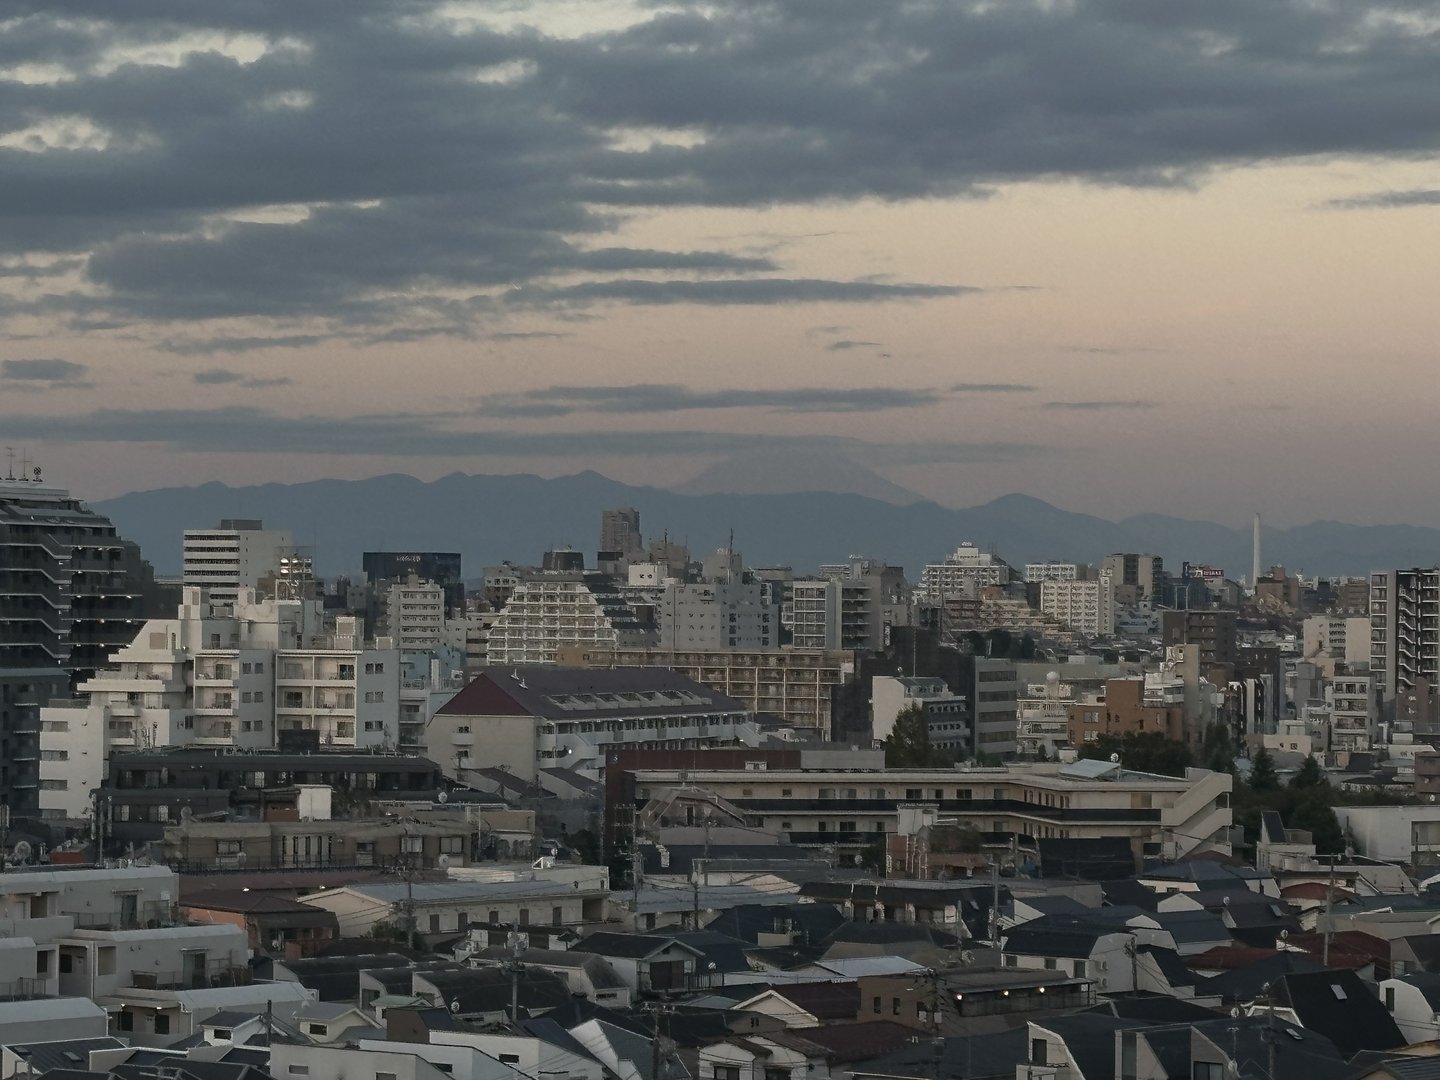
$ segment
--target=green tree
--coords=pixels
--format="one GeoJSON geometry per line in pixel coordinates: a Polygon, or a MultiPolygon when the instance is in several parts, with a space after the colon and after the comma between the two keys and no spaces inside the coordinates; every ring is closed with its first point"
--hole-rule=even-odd
{"type": "Polygon", "coordinates": [[[1222,722],[1216,722],[1207,726],[1203,738],[1201,749],[1201,759],[1205,768],[1218,772],[1233,772],[1235,744],[1229,726],[1222,722]]]}
{"type": "Polygon", "coordinates": [[[1268,792],[1278,790],[1280,786],[1273,759],[1268,750],[1262,746],[1253,757],[1247,781],[1251,789],[1257,792],[1268,792]]]}
{"type": "Polygon", "coordinates": [[[591,829],[582,829],[570,834],[567,838],[568,844],[579,856],[582,862],[588,865],[599,865],[601,860],[599,837],[591,829]]]}
{"type": "Polygon", "coordinates": [[[1329,787],[1328,782],[1317,761],[1314,756],[1310,754],[1304,761],[1296,776],[1292,778],[1289,785],[1291,789],[1298,791],[1319,787],[1329,787]]]}
{"type": "Polygon", "coordinates": [[[1337,817],[1324,792],[1329,789],[1327,784],[1325,788],[1314,787],[1302,789],[1303,793],[1291,793],[1294,801],[1285,819],[1288,827],[1309,831],[1318,852],[1324,854],[1337,854],[1343,852],[1345,844],[1344,835],[1337,817]]]}
{"type": "Polygon", "coordinates": [[[887,768],[922,768],[943,767],[953,764],[953,757],[943,750],[932,746],[929,736],[928,719],[925,710],[920,705],[910,705],[897,715],[892,732],[882,742],[887,768]]]}
{"type": "Polygon", "coordinates": [[[1111,734],[1102,735],[1095,741],[1084,745],[1078,753],[1081,758],[1107,760],[1117,755],[1122,767],[1135,771],[1182,777],[1193,762],[1191,751],[1185,743],[1169,739],[1158,732],[1140,733],[1128,733],[1122,737],[1111,734]]]}

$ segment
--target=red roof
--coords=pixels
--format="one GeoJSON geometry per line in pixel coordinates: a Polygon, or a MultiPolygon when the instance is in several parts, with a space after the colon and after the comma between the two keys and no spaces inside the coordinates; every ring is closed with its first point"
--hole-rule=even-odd
{"type": "Polygon", "coordinates": [[[487,674],[483,673],[468,684],[437,711],[441,714],[467,716],[531,716],[531,711],[519,703],[487,674]]]}
{"type": "Polygon", "coordinates": [[[1193,969],[1228,970],[1245,968],[1259,961],[1278,954],[1278,950],[1244,945],[1224,945],[1214,947],[1202,953],[1185,958],[1186,964],[1193,969]]]}
{"type": "MultiPolygon", "coordinates": [[[[1388,967],[1390,959],[1390,949],[1388,941],[1360,931],[1340,931],[1332,933],[1329,954],[1329,966],[1335,968],[1361,968],[1373,963],[1388,967]]],[[[1324,956],[1324,934],[1316,932],[1291,934],[1287,941],[1288,946],[1302,950],[1318,961],[1324,956]]]]}

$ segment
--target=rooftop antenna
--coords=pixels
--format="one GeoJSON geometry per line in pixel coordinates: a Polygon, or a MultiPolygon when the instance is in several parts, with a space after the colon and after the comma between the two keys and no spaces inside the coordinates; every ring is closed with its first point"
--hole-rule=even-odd
{"type": "Polygon", "coordinates": [[[11,481],[15,480],[13,468],[15,456],[15,451],[13,447],[7,446],[5,448],[7,467],[6,479],[11,481]]]}

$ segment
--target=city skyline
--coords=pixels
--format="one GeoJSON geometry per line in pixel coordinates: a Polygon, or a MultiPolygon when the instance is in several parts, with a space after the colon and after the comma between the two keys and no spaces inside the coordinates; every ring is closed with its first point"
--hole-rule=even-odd
{"type": "Polygon", "coordinates": [[[1434,149],[1440,121],[1421,106],[1440,86],[1436,21],[1430,4],[1230,6],[1158,13],[1118,2],[981,5],[674,3],[353,4],[344,20],[275,3],[241,8],[130,6],[96,19],[88,4],[19,0],[0,48],[0,172],[9,196],[0,207],[0,443],[26,447],[54,479],[87,498],[212,479],[241,483],[371,475],[598,471],[627,482],[672,486],[735,454],[841,455],[943,505],[969,506],[1015,490],[1109,518],[1150,511],[1242,524],[1257,509],[1279,526],[1322,518],[1440,525],[1440,513],[1419,499],[1434,446],[1415,384],[1437,336],[1431,283],[1440,267],[1434,149]]]}

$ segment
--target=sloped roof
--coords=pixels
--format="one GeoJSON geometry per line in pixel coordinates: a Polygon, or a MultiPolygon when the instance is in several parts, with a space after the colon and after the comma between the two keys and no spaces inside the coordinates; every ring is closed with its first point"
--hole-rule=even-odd
{"type": "Polygon", "coordinates": [[[686,944],[674,935],[626,934],[602,931],[587,936],[572,947],[573,951],[584,952],[606,956],[643,959],[665,948],[672,943],[678,943],[699,957],[701,951],[694,946],[686,944]]]}
{"type": "Polygon", "coordinates": [[[571,668],[552,665],[536,665],[523,667],[486,669],[440,709],[440,714],[462,716],[527,716],[551,720],[592,720],[651,715],[692,715],[716,713],[748,713],[748,709],[740,702],[667,668],[571,668]]]}
{"type": "Polygon", "coordinates": [[[774,986],[757,992],[755,998],[766,992],[772,992],[820,1020],[852,1020],[857,1016],[860,1003],[860,992],[857,984],[853,982],[826,981],[828,982],[800,983],[774,986]]]}
{"type": "Polygon", "coordinates": [[[874,1058],[909,1043],[916,1033],[914,1029],[889,1021],[871,1021],[867,1022],[831,1023],[805,1030],[805,1039],[826,1048],[831,1064],[841,1064],[874,1058]]]}
{"type": "Polygon", "coordinates": [[[1273,990],[1279,1000],[1288,1003],[1306,1028],[1326,1034],[1346,1058],[1363,1049],[1380,1050],[1390,1049],[1407,1043],[1390,1013],[1352,971],[1320,971],[1302,974],[1294,973],[1283,976],[1273,990]]]}

